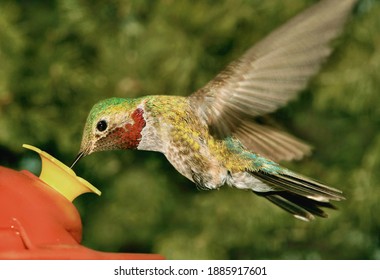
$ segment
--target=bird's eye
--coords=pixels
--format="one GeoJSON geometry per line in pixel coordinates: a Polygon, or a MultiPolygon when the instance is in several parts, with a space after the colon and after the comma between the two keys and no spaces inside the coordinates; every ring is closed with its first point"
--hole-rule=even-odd
{"type": "Polygon", "coordinates": [[[107,128],[107,122],[105,120],[101,120],[97,123],[96,127],[98,131],[102,132],[106,130],[107,128]]]}

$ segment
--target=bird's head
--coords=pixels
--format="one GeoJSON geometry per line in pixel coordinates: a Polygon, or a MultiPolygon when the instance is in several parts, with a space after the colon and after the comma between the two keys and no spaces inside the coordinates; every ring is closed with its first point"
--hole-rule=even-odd
{"type": "Polygon", "coordinates": [[[99,102],[93,106],[89,114],[84,128],[80,150],[76,158],[71,167],[73,167],[81,158],[94,152],[99,151],[122,149],[136,149],[141,139],[141,130],[145,127],[146,123],[143,115],[144,113],[143,109],[137,106],[141,103],[134,99],[111,98],[99,102]]]}

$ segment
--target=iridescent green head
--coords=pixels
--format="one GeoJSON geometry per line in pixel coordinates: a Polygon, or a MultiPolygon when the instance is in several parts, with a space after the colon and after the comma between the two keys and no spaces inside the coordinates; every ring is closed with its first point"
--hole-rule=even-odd
{"type": "Polygon", "coordinates": [[[143,115],[144,113],[143,109],[138,107],[142,100],[135,99],[111,98],[99,102],[93,106],[89,114],[84,128],[80,150],[80,151],[72,166],[81,158],[94,152],[99,151],[121,149],[136,149],[141,139],[141,132],[146,123],[143,115]]]}

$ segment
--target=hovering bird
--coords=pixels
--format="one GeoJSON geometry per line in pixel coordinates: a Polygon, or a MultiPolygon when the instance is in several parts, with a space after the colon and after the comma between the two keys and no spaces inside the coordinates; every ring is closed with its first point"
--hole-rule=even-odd
{"type": "Polygon", "coordinates": [[[335,208],[330,202],[344,199],[341,191],[289,170],[274,161],[299,159],[310,151],[310,147],[299,140],[280,130],[256,122],[255,118],[275,111],[296,97],[297,93],[306,87],[308,80],[319,70],[322,63],[331,52],[330,42],[338,36],[356,0],[321,0],[277,29],[251,48],[203,87],[188,97],[177,96],[153,95],[135,99],[125,98],[112,98],[101,101],[94,105],[86,121],[79,153],[72,166],[81,158],[97,151],[120,149],[132,149],[154,151],[163,153],[172,165],[184,176],[195,183],[200,189],[211,190],[227,185],[239,189],[248,190],[267,199],[300,219],[308,221],[316,216],[327,217],[322,207],[335,208]]]}

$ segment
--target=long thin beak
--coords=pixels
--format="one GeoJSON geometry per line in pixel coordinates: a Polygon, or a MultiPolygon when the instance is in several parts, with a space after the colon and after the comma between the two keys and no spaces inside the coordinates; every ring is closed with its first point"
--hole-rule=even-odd
{"type": "Polygon", "coordinates": [[[70,168],[72,169],[74,166],[85,154],[84,152],[80,152],[75,159],[70,168]]]}

